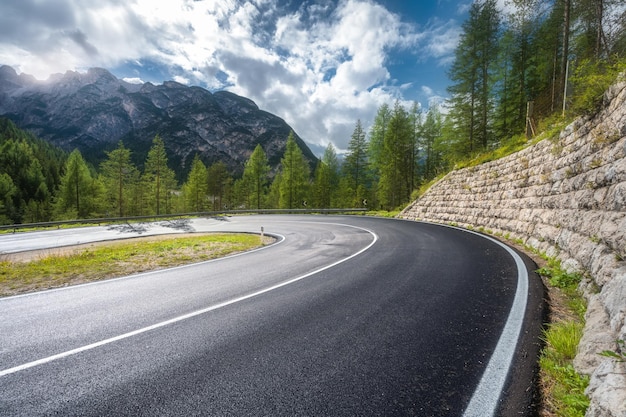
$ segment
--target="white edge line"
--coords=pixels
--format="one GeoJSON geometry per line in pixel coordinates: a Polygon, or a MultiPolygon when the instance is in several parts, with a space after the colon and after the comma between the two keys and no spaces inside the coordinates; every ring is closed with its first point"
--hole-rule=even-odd
{"type": "Polygon", "coordinates": [[[508,317],[497,344],[488,363],[479,383],[462,417],[477,417],[494,416],[509,373],[523,324],[527,304],[529,283],[528,271],[522,259],[512,248],[492,237],[469,230],[447,225],[432,223],[442,226],[452,228],[474,234],[491,241],[504,248],[513,258],[516,264],[518,276],[516,292],[508,317]]]}
{"type": "Polygon", "coordinates": [[[128,338],[182,321],[249,299],[253,298],[299,281],[326,270],[336,266],[357,256],[371,248],[377,242],[378,237],[373,231],[360,227],[349,225],[342,225],[366,231],[371,234],[374,238],[370,244],[354,254],[318,269],[297,277],[252,293],[213,305],[203,309],[180,316],[120,335],[87,345],[34,361],[23,364],[15,367],[0,371],[0,377],[8,375],[41,365],[105,345],[128,338]]]}

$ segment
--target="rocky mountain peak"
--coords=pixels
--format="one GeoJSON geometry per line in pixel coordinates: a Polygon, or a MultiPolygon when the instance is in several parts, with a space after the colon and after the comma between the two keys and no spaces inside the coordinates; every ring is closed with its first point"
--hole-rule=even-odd
{"type": "MultiPolygon", "coordinates": [[[[78,148],[89,163],[97,164],[106,157],[106,151],[114,149],[121,140],[133,152],[137,165],[142,164],[155,136],[159,135],[164,141],[170,160],[171,167],[176,170],[180,179],[184,178],[196,153],[207,166],[219,161],[224,162],[235,175],[242,172],[245,162],[258,143],[262,145],[274,169],[279,164],[291,129],[283,119],[262,110],[251,100],[226,91],[212,93],[200,87],[191,87],[172,81],[166,81],[162,85],[146,84],[131,84],[117,78],[106,69],[93,68],[84,73],[69,71],[51,76],[47,81],[37,81],[32,77],[17,73],[13,68],[4,65],[0,69],[0,114],[11,119],[19,126],[68,151],[78,148]]],[[[314,165],[317,158],[296,134],[296,139],[306,158],[314,165]]]]}
{"type": "Polygon", "coordinates": [[[3,79],[13,79],[18,78],[18,75],[16,71],[11,67],[6,65],[2,65],[1,67],[0,65],[0,78],[3,79]]]}

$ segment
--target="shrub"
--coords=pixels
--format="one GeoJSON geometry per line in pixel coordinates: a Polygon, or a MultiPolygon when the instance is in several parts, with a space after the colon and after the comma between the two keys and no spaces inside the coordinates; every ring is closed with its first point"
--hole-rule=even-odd
{"type": "Polygon", "coordinates": [[[580,113],[590,115],[597,113],[601,107],[604,93],[616,80],[619,74],[626,70],[626,59],[617,60],[613,63],[605,61],[594,61],[586,59],[579,63],[571,79],[575,91],[572,102],[571,110],[576,113],[580,113]]]}

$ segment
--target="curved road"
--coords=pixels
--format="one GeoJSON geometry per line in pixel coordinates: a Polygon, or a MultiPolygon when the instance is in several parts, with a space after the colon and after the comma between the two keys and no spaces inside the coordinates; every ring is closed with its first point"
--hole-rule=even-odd
{"type": "MultiPolygon", "coordinates": [[[[362,217],[324,216],[249,216],[220,219],[199,219],[175,226],[185,231],[245,231],[270,233],[280,238],[276,244],[238,256],[102,282],[0,299],[0,415],[5,416],[121,416],[447,416],[530,415],[532,384],[542,312],[542,286],[533,273],[529,274],[517,254],[493,240],[470,232],[432,224],[362,217]]],[[[99,228],[0,236],[0,253],[18,247],[39,248],[131,236],[139,232],[99,228]]],[[[140,233],[164,233],[173,225],[149,225],[140,233]]]]}

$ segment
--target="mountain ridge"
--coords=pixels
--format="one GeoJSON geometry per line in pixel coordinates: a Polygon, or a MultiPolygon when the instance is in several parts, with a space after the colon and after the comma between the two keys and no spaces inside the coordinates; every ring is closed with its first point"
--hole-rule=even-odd
{"type": "MultiPolygon", "coordinates": [[[[166,81],[159,86],[151,83],[133,84],[119,79],[104,68],[91,68],[84,73],[68,71],[63,74],[54,74],[44,81],[37,80],[31,75],[17,73],[12,67],[4,65],[0,67],[0,115],[9,118],[18,126],[67,151],[79,149],[87,161],[96,165],[106,158],[106,152],[115,148],[121,140],[132,152],[136,163],[143,163],[154,138],[158,134],[164,141],[170,162],[180,179],[185,178],[196,152],[207,166],[222,160],[234,175],[241,174],[245,163],[257,144],[262,144],[273,171],[278,168],[289,133],[293,130],[282,118],[262,110],[251,100],[227,91],[211,92],[201,87],[184,85],[173,81],[166,81]]],[[[295,140],[312,167],[318,159],[294,131],[295,140]]]]}

